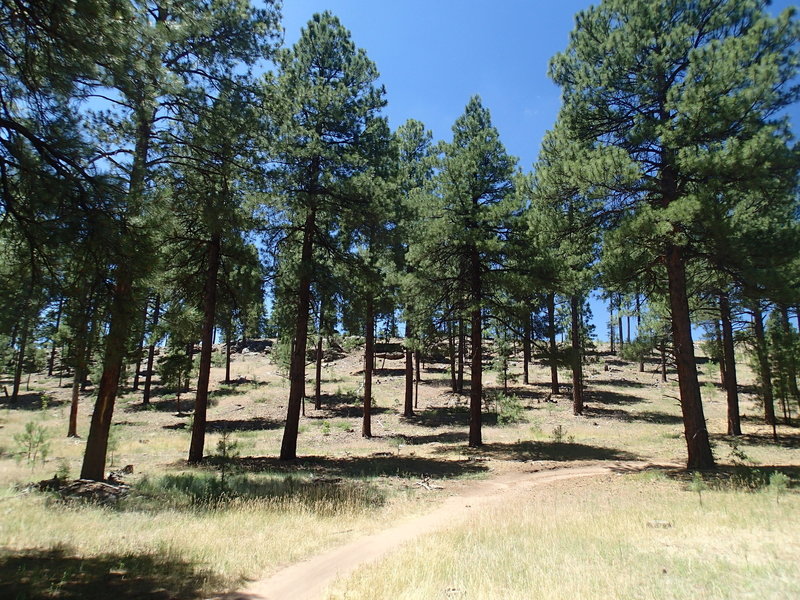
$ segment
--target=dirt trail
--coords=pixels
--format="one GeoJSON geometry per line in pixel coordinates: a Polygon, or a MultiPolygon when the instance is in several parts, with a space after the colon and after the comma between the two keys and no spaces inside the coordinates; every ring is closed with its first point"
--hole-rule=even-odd
{"type": "Polygon", "coordinates": [[[605,462],[579,466],[561,467],[547,470],[512,472],[489,479],[471,482],[458,492],[444,500],[433,512],[403,522],[388,529],[355,540],[281,569],[266,579],[254,582],[245,590],[226,596],[226,600],[309,600],[321,598],[324,591],[336,578],[346,576],[365,563],[375,561],[414,538],[453,526],[466,519],[476,507],[556,481],[614,473],[640,471],[648,465],[643,462],[605,462]]]}

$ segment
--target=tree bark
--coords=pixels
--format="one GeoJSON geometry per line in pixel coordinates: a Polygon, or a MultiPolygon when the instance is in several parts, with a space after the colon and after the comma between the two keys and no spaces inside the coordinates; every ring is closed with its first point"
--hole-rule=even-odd
{"type": "Polygon", "coordinates": [[[413,349],[409,343],[413,338],[413,327],[410,321],[406,321],[406,335],[405,362],[405,385],[404,408],[403,416],[408,418],[413,416],[414,400],[414,382],[413,349]]]}
{"type": "MultiPolygon", "coordinates": [[[[797,375],[797,368],[794,352],[786,352],[788,387],[789,393],[795,401],[800,407],[800,391],[798,390],[797,375]]],[[[791,341],[794,336],[789,319],[788,308],[784,305],[780,305],[779,308],[781,328],[787,342],[791,341]]]]}
{"type": "Polygon", "coordinates": [[[613,303],[609,301],[609,323],[610,345],[610,350],[611,354],[615,354],[615,329],[613,311],[613,303]]]}
{"type": "Polygon", "coordinates": [[[465,335],[463,319],[459,318],[458,329],[458,341],[457,364],[457,394],[464,394],[464,389],[463,385],[464,381],[464,361],[466,349],[465,335]]]}
{"type": "Polygon", "coordinates": [[[665,254],[665,258],[668,278],[673,338],[678,375],[681,405],[688,456],[686,465],[690,469],[707,469],[715,466],[704,415],[696,366],[686,285],[685,259],[681,247],[668,243],[665,254]]]}
{"type": "Polygon", "coordinates": [[[139,385],[141,366],[144,344],[146,333],[149,299],[148,297],[145,301],[142,318],[142,332],[139,341],[134,374],[134,379],[132,389],[134,391],[138,391],[139,385]]]}
{"type": "Polygon", "coordinates": [[[548,293],[547,298],[548,324],[550,364],[551,378],[551,394],[559,394],[558,364],[557,363],[557,346],[555,320],[555,293],[548,293]]]}
{"type": "Polygon", "coordinates": [[[364,379],[363,417],[362,426],[362,437],[368,438],[372,438],[371,427],[372,378],[374,366],[374,309],[373,298],[369,297],[366,304],[365,327],[364,379]]]}
{"type": "Polygon", "coordinates": [[[101,481],[104,477],[109,432],[124,359],[126,346],[132,319],[131,307],[133,303],[132,284],[133,277],[129,267],[123,262],[118,267],[117,281],[113,293],[110,325],[106,340],[103,363],[103,371],[98,388],[98,395],[91,421],[80,478],[101,481]]]}
{"type": "MultiPolygon", "coordinates": [[[[151,387],[154,363],[155,347],[155,341],[154,337],[148,347],[148,353],[142,402],[146,405],[150,403],[151,387]]],[[[153,329],[152,336],[154,334],[159,322],[160,314],[160,294],[156,294],[154,305],[152,324],[153,329]]]]}
{"type": "Polygon", "coordinates": [[[752,306],[753,314],[753,325],[756,342],[755,346],[759,370],[759,377],[761,385],[761,394],[765,412],[765,423],[772,426],[773,430],[773,438],[777,440],[776,426],[777,422],[774,407],[774,399],[769,358],[763,322],[763,316],[759,302],[755,301],[752,306]]]}
{"type": "MultiPolygon", "coordinates": [[[[56,351],[56,344],[55,335],[51,341],[51,350],[48,362],[48,376],[51,377],[53,376],[56,351]]],[[[63,305],[63,297],[59,297],[59,301],[56,318],[55,334],[59,331],[63,305]]]]}
{"type": "Polygon", "coordinates": [[[323,337],[320,329],[318,337],[315,358],[315,410],[321,410],[321,383],[322,369],[323,347],[323,337]]]}
{"type": "Polygon", "coordinates": [[[482,418],[482,326],[481,309],[482,295],[480,259],[477,248],[473,246],[471,250],[471,288],[473,305],[471,309],[471,340],[472,350],[471,373],[469,436],[469,447],[477,447],[482,445],[482,434],[481,430],[482,418]]]}
{"type": "Polygon", "coordinates": [[[719,362],[720,378],[720,382],[723,388],[726,389],[727,380],[726,371],[726,363],[724,359],[723,336],[721,327],[719,321],[715,319],[714,322],[714,327],[715,341],[718,345],[718,347],[721,351],[721,354],[719,362]]]}
{"type": "Polygon", "coordinates": [[[725,291],[719,294],[719,303],[722,332],[723,361],[725,365],[725,387],[727,395],[727,435],[742,435],[739,406],[737,376],[735,358],[735,348],[734,344],[729,296],[725,291]]]}
{"type": "Polygon", "coordinates": [[[666,342],[662,341],[660,350],[661,356],[661,374],[662,382],[667,382],[667,363],[666,346],[666,342]]]}
{"type": "Polygon", "coordinates": [[[456,336],[452,320],[447,322],[448,331],[448,349],[450,368],[451,390],[452,393],[457,393],[457,378],[456,355],[456,336]]]}
{"type": "Polygon", "coordinates": [[[526,316],[526,320],[523,333],[523,383],[527,385],[530,383],[529,378],[529,366],[531,359],[531,331],[530,316],[529,312],[526,316]]]}
{"type": "Polygon", "coordinates": [[[301,405],[305,394],[305,353],[307,342],[307,332],[309,316],[311,279],[313,254],[313,243],[316,214],[316,210],[312,208],[308,211],[304,228],[300,267],[300,274],[297,291],[297,312],[295,320],[295,331],[290,368],[290,387],[287,410],[287,416],[280,454],[280,460],[291,460],[297,458],[296,449],[301,405]]]}
{"type": "Polygon", "coordinates": [[[231,382],[231,342],[232,344],[231,335],[231,328],[230,323],[225,332],[226,336],[225,345],[226,358],[225,365],[225,378],[224,382],[229,385],[231,382]]]}
{"type": "Polygon", "coordinates": [[[573,415],[583,415],[583,401],[582,363],[580,320],[581,297],[574,295],[570,297],[571,313],[571,340],[573,399],[573,415]]]}
{"type": "Polygon", "coordinates": [[[25,300],[26,305],[21,326],[21,330],[19,342],[19,349],[14,374],[12,394],[10,400],[10,404],[15,404],[18,398],[21,381],[22,372],[24,368],[24,361],[26,352],[29,333],[29,328],[30,296],[25,300]]]}
{"type": "Polygon", "coordinates": [[[201,349],[192,432],[188,460],[189,464],[197,464],[203,460],[207,417],[208,393],[212,356],[218,281],[221,247],[221,235],[217,232],[213,232],[207,251],[208,268],[206,276],[203,299],[203,322],[201,334],[201,349]]]}

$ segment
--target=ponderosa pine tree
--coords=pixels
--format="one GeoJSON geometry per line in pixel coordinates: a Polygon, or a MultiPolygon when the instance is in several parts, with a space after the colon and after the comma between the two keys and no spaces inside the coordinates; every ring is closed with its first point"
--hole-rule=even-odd
{"type": "Polygon", "coordinates": [[[482,376],[483,364],[482,343],[483,315],[493,284],[493,272],[501,262],[510,205],[504,201],[513,189],[512,178],[516,161],[507,154],[491,121],[489,112],[476,95],[467,104],[464,114],[458,118],[453,126],[453,141],[441,145],[441,156],[434,182],[435,193],[423,214],[425,225],[424,240],[411,250],[414,268],[438,293],[441,300],[462,297],[467,299],[466,306],[470,321],[471,361],[469,446],[482,446],[482,376]]]}
{"type": "Polygon", "coordinates": [[[419,351],[419,342],[414,333],[414,316],[419,300],[420,291],[415,284],[413,266],[408,258],[409,246],[414,243],[415,236],[420,230],[418,221],[420,204],[424,202],[430,187],[430,181],[433,173],[431,159],[431,147],[432,135],[421,122],[411,119],[400,126],[395,135],[398,152],[398,167],[396,189],[401,198],[398,203],[401,214],[397,224],[397,230],[402,248],[402,256],[398,257],[398,270],[400,274],[400,303],[404,307],[405,321],[405,387],[403,417],[413,417],[414,397],[414,350],[419,351]]]}
{"type": "MultiPolygon", "coordinates": [[[[659,241],[666,271],[689,468],[708,468],[714,466],[697,378],[685,276],[699,228],[699,208],[715,199],[703,187],[712,179],[717,193],[729,186],[750,190],[773,175],[775,154],[782,155],[784,125],[774,117],[795,97],[795,90],[787,85],[796,73],[796,44],[800,31],[789,10],[774,20],[763,11],[763,3],[747,0],[676,2],[669,0],[632,4],[623,0],[608,0],[579,13],[567,50],[553,58],[550,73],[563,90],[563,122],[573,135],[599,152],[614,148],[640,173],[636,179],[609,191],[609,209],[620,211],[637,224],[631,244],[659,241]]],[[[591,159],[583,167],[584,174],[598,169],[591,159]]]]}
{"type": "Polygon", "coordinates": [[[327,12],[314,16],[303,30],[297,43],[280,55],[275,95],[277,140],[275,156],[278,166],[274,173],[276,183],[275,210],[289,229],[300,232],[302,239],[298,253],[294,299],[295,305],[287,416],[280,456],[284,460],[295,459],[300,412],[305,390],[305,364],[315,247],[331,246],[328,240],[329,228],[322,232],[319,219],[332,226],[349,212],[357,214],[364,204],[364,196],[351,188],[354,176],[367,170],[385,153],[387,128],[379,112],[385,104],[383,88],[376,85],[379,72],[363,50],[356,49],[348,32],[334,15],[327,12]]]}

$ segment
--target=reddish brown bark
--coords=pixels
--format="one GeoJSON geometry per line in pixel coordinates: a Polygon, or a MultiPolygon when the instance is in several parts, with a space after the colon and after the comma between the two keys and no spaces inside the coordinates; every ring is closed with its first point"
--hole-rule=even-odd
{"type": "Polygon", "coordinates": [[[557,358],[557,346],[555,322],[555,294],[550,292],[547,296],[548,329],[549,339],[550,367],[551,377],[551,394],[559,394],[559,384],[557,358]]]}
{"type": "Polygon", "coordinates": [[[680,401],[684,425],[684,431],[688,454],[687,467],[691,469],[706,469],[715,467],[704,415],[696,366],[686,285],[685,261],[682,248],[670,243],[666,247],[665,258],[668,277],[673,337],[680,392],[680,401]]]}
{"type": "Polygon", "coordinates": [[[580,311],[581,299],[577,296],[570,297],[571,317],[571,342],[572,372],[573,396],[573,415],[582,415],[584,402],[583,395],[582,370],[582,355],[580,325],[580,311]]]}
{"type": "Polygon", "coordinates": [[[117,281],[114,288],[111,311],[111,321],[106,341],[103,363],[103,371],[98,388],[98,395],[91,421],[80,478],[101,481],[104,477],[109,432],[124,359],[126,346],[132,318],[130,308],[133,302],[132,287],[132,274],[126,265],[122,264],[118,267],[117,281]]]}
{"type": "Polygon", "coordinates": [[[304,228],[300,267],[300,274],[297,291],[297,311],[295,323],[294,343],[292,350],[290,370],[290,388],[287,406],[287,414],[280,454],[280,460],[291,460],[296,458],[297,439],[299,428],[299,421],[301,406],[305,393],[305,356],[311,294],[310,295],[314,229],[316,225],[316,212],[313,208],[308,211],[304,228]]]}
{"type": "Polygon", "coordinates": [[[723,361],[725,365],[725,387],[727,394],[727,435],[742,435],[738,395],[738,390],[733,333],[731,319],[730,304],[728,294],[724,292],[719,297],[720,313],[722,332],[723,361]]]}
{"type": "MultiPolygon", "coordinates": [[[[148,349],[148,356],[147,360],[143,394],[143,404],[149,404],[151,392],[152,377],[153,373],[155,349],[155,339],[152,339],[148,349]]],[[[152,321],[152,325],[154,332],[158,325],[160,316],[160,296],[158,293],[155,298],[154,308],[152,321]]]]}
{"type": "Polygon", "coordinates": [[[413,337],[413,330],[411,322],[406,322],[406,337],[407,343],[405,351],[405,385],[404,408],[403,417],[412,417],[414,413],[413,411],[414,399],[414,382],[413,359],[413,351],[409,343],[413,337]]]}
{"type": "Polygon", "coordinates": [[[471,291],[473,305],[471,311],[471,342],[472,348],[471,371],[470,406],[469,433],[469,447],[477,447],[482,445],[482,434],[481,430],[482,420],[482,325],[481,308],[482,294],[480,264],[480,259],[477,248],[473,246],[471,250],[471,291]]]}
{"type": "Polygon", "coordinates": [[[219,233],[213,233],[208,248],[208,266],[204,288],[203,309],[204,316],[201,334],[201,349],[192,432],[188,461],[193,464],[200,463],[203,459],[207,417],[208,395],[212,354],[214,324],[216,313],[217,283],[220,260],[221,238],[219,233]]]}
{"type": "Polygon", "coordinates": [[[372,438],[371,427],[371,416],[372,386],[374,363],[374,316],[373,301],[371,297],[366,302],[365,328],[364,376],[363,420],[362,423],[362,436],[366,438],[372,438]]]}

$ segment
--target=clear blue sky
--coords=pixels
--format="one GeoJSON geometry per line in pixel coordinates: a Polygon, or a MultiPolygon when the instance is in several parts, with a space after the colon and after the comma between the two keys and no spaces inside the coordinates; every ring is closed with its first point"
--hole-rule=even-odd
{"type": "MultiPolygon", "coordinates": [[[[393,129],[409,118],[420,120],[433,132],[435,139],[450,139],[452,123],[463,111],[470,97],[477,93],[489,110],[508,152],[518,157],[522,168],[528,172],[536,158],[544,132],[554,124],[560,103],[560,91],[547,77],[548,62],[554,54],[565,49],[578,11],[596,3],[589,0],[497,0],[490,2],[479,0],[284,0],[283,19],[287,46],[296,41],[302,28],[314,13],[330,9],[350,31],[355,44],[364,49],[377,66],[386,89],[388,104],[385,112],[393,129]]],[[[606,337],[606,309],[595,300],[592,305],[597,333],[601,339],[606,337]]],[[[787,0],[775,0],[769,10],[774,14],[796,4],[787,0]]],[[[800,119],[800,111],[795,107],[790,111],[795,125],[800,119]]]]}

